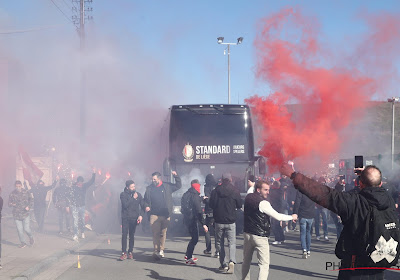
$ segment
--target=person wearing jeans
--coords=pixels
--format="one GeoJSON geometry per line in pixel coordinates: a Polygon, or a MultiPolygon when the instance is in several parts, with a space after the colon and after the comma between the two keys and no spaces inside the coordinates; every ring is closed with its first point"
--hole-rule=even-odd
{"type": "Polygon", "coordinates": [[[9,206],[13,208],[12,212],[14,220],[16,225],[19,238],[21,243],[18,248],[23,248],[27,246],[25,238],[24,231],[30,239],[30,245],[33,245],[34,243],[33,235],[32,235],[30,227],[30,217],[29,212],[33,204],[33,200],[31,195],[28,191],[23,188],[21,181],[15,181],[15,190],[10,194],[9,199],[9,206]]]}
{"type": "Polygon", "coordinates": [[[15,219],[15,223],[17,228],[18,235],[21,243],[20,247],[25,247],[21,245],[25,244],[26,246],[26,242],[24,232],[27,234],[31,241],[32,239],[33,241],[33,236],[30,227],[30,217],[28,216],[23,219],[24,220],[15,219]]]}
{"type": "Polygon", "coordinates": [[[322,226],[324,234],[324,238],[325,240],[329,240],[328,235],[328,229],[327,220],[326,209],[325,209],[318,205],[316,205],[315,210],[315,232],[317,240],[320,240],[320,228],[321,216],[322,218],[322,226]]]}
{"type": "Polygon", "coordinates": [[[73,239],[76,240],[78,240],[79,231],[81,232],[82,236],[83,239],[84,237],[85,217],[85,213],[86,211],[85,206],[72,206],[73,226],[74,231],[74,235],[73,239]]]}
{"type": "Polygon", "coordinates": [[[312,224],[314,219],[315,213],[315,203],[310,199],[306,196],[299,192],[297,192],[296,199],[293,209],[293,214],[298,214],[300,222],[300,238],[303,255],[302,255],[304,259],[310,257],[311,238],[311,234],[312,224]]]}
{"type": "Polygon", "coordinates": [[[220,265],[219,270],[222,272],[232,274],[234,273],[234,265],[236,262],[236,218],[236,210],[242,208],[242,202],[239,191],[232,185],[232,177],[230,173],[225,173],[222,177],[222,184],[214,189],[211,193],[209,205],[213,210],[213,216],[215,220],[215,228],[216,250],[220,254],[219,257],[220,265]],[[228,262],[225,259],[224,238],[227,237],[229,245],[229,257],[227,258],[228,262]]]}
{"type": "MultiPolygon", "coordinates": [[[[73,184],[72,189],[71,196],[69,199],[71,204],[73,219],[74,229],[74,233],[73,240],[78,242],[78,236],[80,232],[83,240],[85,237],[84,231],[85,225],[85,213],[86,193],[88,189],[95,181],[96,174],[94,169],[91,179],[87,182],[84,183],[84,178],[81,176],[78,177],[76,182],[73,184]]],[[[67,207],[67,211],[69,211],[69,207],[67,207]]]]}
{"type": "Polygon", "coordinates": [[[311,242],[311,230],[313,222],[313,219],[301,218],[300,218],[300,235],[301,245],[303,252],[307,252],[307,258],[310,254],[308,253],[310,252],[311,242]]]}
{"type": "MultiPolygon", "coordinates": [[[[224,244],[225,237],[227,238],[229,250],[229,264],[234,263],[232,264],[237,264],[236,257],[236,223],[228,224],[222,224],[216,223],[215,226],[216,249],[216,251],[219,252],[219,257],[221,268],[224,268],[228,266],[227,262],[225,260],[226,255],[225,250],[225,242],[224,244]]],[[[229,271],[232,272],[234,271],[229,271]]]]}

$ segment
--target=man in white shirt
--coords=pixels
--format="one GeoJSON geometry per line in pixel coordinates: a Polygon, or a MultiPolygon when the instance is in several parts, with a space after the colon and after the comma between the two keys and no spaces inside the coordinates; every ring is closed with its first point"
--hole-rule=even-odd
{"type": "Polygon", "coordinates": [[[270,203],[266,200],[268,196],[270,187],[266,181],[258,181],[255,185],[255,192],[247,195],[245,199],[244,210],[244,242],[242,272],[242,280],[250,280],[250,267],[253,253],[256,248],[258,255],[259,274],[258,279],[267,280],[269,272],[270,255],[268,239],[270,234],[270,217],[280,221],[297,220],[297,214],[287,215],[276,212],[272,207],[270,203]]]}

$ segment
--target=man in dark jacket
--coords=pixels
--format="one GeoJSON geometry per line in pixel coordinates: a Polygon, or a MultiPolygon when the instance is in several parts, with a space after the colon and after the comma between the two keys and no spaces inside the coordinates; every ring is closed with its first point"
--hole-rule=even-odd
{"type": "Polygon", "coordinates": [[[30,191],[33,195],[34,201],[34,206],[33,204],[34,210],[35,218],[38,225],[38,230],[39,232],[43,232],[44,225],[44,221],[47,207],[46,203],[46,199],[48,192],[49,191],[55,187],[57,183],[56,179],[51,186],[45,186],[44,182],[41,180],[39,180],[36,186],[33,186],[30,191]]]}
{"type": "Polygon", "coordinates": [[[126,259],[133,259],[133,255],[132,253],[134,245],[134,236],[137,224],[140,224],[142,220],[142,215],[144,206],[143,201],[142,195],[136,191],[135,183],[131,180],[126,181],[126,186],[124,190],[120,195],[121,205],[122,236],[122,253],[120,259],[122,261],[126,259]],[[129,233],[129,241],[128,256],[126,253],[127,241],[127,237],[129,233]]]}
{"type": "Polygon", "coordinates": [[[81,176],[78,177],[76,183],[72,187],[72,196],[70,200],[71,204],[73,218],[74,226],[74,233],[73,240],[78,241],[79,232],[81,232],[81,238],[84,239],[85,237],[84,231],[85,227],[85,216],[86,208],[85,210],[86,198],[86,193],[89,187],[95,182],[95,178],[96,174],[94,170],[91,178],[88,182],[84,183],[84,178],[81,176]]]}
{"type": "Polygon", "coordinates": [[[312,225],[314,220],[315,212],[315,202],[314,202],[306,196],[301,193],[302,192],[297,192],[295,203],[293,209],[293,214],[297,214],[299,218],[300,224],[300,237],[302,252],[303,253],[302,257],[305,259],[310,256],[311,238],[311,233],[312,225]]]}
{"type": "MultiPolygon", "coordinates": [[[[208,174],[205,179],[204,192],[205,195],[203,201],[205,205],[205,212],[206,216],[205,223],[209,230],[214,224],[213,211],[211,207],[209,205],[209,199],[211,195],[211,193],[215,188],[217,186],[217,182],[212,174],[208,174]]],[[[207,249],[202,252],[207,255],[211,255],[211,238],[210,231],[207,231],[205,234],[206,248],[207,249]]],[[[218,255],[217,251],[215,254],[218,255]]]]}
{"type": "Polygon", "coordinates": [[[186,261],[186,264],[191,265],[195,265],[198,258],[193,258],[193,252],[196,245],[198,241],[199,236],[199,232],[198,221],[202,224],[203,228],[206,233],[208,232],[208,228],[205,222],[201,206],[200,185],[199,181],[196,179],[191,181],[191,188],[189,188],[187,192],[189,196],[188,202],[191,207],[192,212],[188,215],[184,217],[184,222],[188,229],[191,239],[188,244],[185,257],[186,261]]]}
{"type": "Polygon", "coordinates": [[[250,266],[254,250],[257,250],[258,263],[259,267],[259,280],[267,280],[269,272],[270,254],[268,241],[270,233],[270,218],[279,221],[297,220],[297,215],[287,215],[279,213],[275,210],[267,200],[270,188],[267,182],[263,181],[258,181],[255,186],[255,192],[247,195],[245,199],[244,212],[244,244],[243,253],[242,276],[242,280],[250,280],[250,266]]]}
{"type": "Polygon", "coordinates": [[[236,210],[242,208],[242,202],[240,194],[232,184],[232,177],[230,173],[227,173],[222,175],[222,184],[212,191],[209,204],[213,211],[213,215],[215,222],[215,227],[216,249],[219,253],[219,257],[220,265],[219,270],[222,272],[232,274],[234,273],[234,265],[236,262],[236,210]],[[229,251],[228,264],[225,260],[225,252],[224,239],[226,235],[229,246],[229,251]]]}
{"type": "Polygon", "coordinates": [[[382,183],[382,179],[381,171],[375,166],[368,166],[361,172],[360,179],[360,192],[354,192],[350,193],[344,192],[339,192],[310,179],[299,173],[294,172],[293,167],[285,163],[281,168],[281,172],[291,178],[296,188],[317,203],[337,214],[341,217],[344,227],[337,244],[335,252],[337,257],[341,259],[341,264],[338,279],[374,279],[372,280],[384,279],[384,270],[364,269],[356,269],[365,266],[362,262],[363,253],[356,246],[358,242],[366,233],[365,228],[370,212],[370,207],[374,206],[380,211],[395,211],[395,207],[393,201],[385,190],[381,187],[382,183]],[[349,271],[348,268],[356,268],[349,271]]]}
{"type": "Polygon", "coordinates": [[[9,196],[9,200],[8,205],[14,209],[12,211],[14,220],[16,224],[17,229],[19,238],[21,243],[18,248],[25,248],[27,245],[25,240],[24,231],[29,236],[30,240],[30,245],[33,245],[34,243],[33,235],[32,235],[30,227],[30,219],[29,212],[33,205],[33,200],[31,194],[27,190],[23,188],[21,181],[15,181],[15,189],[9,196]]]}
{"type": "Polygon", "coordinates": [[[164,252],[167,229],[170,221],[170,216],[172,213],[173,204],[172,197],[172,193],[180,189],[182,185],[180,177],[177,175],[176,171],[172,171],[172,175],[173,175],[177,184],[167,183],[163,183],[161,179],[161,174],[155,171],[152,175],[152,184],[146,188],[144,199],[145,211],[150,214],[150,223],[153,234],[153,245],[154,247],[153,258],[159,259],[164,257],[164,252]]]}
{"type": "Polygon", "coordinates": [[[63,234],[64,224],[64,216],[65,218],[67,231],[69,232],[71,228],[70,227],[71,222],[69,210],[70,200],[69,202],[70,197],[71,187],[68,186],[67,183],[66,179],[61,179],[60,182],[59,187],[58,187],[54,190],[53,197],[53,202],[56,208],[58,213],[59,227],[59,234],[63,234]]]}

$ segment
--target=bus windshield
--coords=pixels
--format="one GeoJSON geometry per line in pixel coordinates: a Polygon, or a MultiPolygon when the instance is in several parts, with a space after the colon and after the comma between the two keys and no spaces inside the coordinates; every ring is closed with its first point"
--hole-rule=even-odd
{"type": "Polygon", "coordinates": [[[173,106],[171,110],[170,123],[169,143],[170,159],[174,160],[177,164],[182,163],[214,163],[247,162],[253,160],[254,152],[253,134],[251,120],[248,106],[244,105],[224,105],[223,107],[219,105],[208,105],[204,107],[197,105],[190,106],[173,106]]]}

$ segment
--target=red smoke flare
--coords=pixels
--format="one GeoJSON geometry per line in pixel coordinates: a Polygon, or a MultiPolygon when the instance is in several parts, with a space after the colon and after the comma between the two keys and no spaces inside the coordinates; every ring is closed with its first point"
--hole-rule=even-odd
{"type": "MultiPolygon", "coordinates": [[[[357,57],[359,61],[353,61],[351,66],[347,60],[340,66],[335,59],[333,66],[329,66],[332,50],[324,50],[317,40],[318,26],[314,18],[306,18],[298,10],[287,9],[265,19],[261,23],[261,29],[254,43],[256,50],[257,63],[256,72],[256,78],[267,83],[275,92],[267,97],[253,96],[245,101],[251,106],[253,114],[261,125],[261,138],[263,145],[259,154],[268,158],[269,171],[274,171],[285,161],[289,159],[299,159],[316,162],[322,159],[327,160],[329,156],[338,151],[344,139],[339,136],[339,132],[350,124],[356,110],[361,118],[360,112],[365,111],[366,103],[377,91],[379,86],[382,82],[382,76],[371,76],[371,71],[364,71],[366,66],[377,65],[393,65],[387,57],[380,58],[378,63],[370,58],[371,53],[377,57],[379,49],[385,55],[383,48],[379,48],[380,40],[384,40],[385,45],[400,40],[399,32],[390,34],[385,32],[386,36],[372,36],[368,39],[370,47],[361,54],[358,48],[357,57]],[[298,103],[302,106],[283,106],[288,103],[298,103]],[[368,60],[361,59],[366,56],[368,60]]],[[[379,17],[379,23],[370,34],[383,34],[381,29],[388,25],[381,23],[384,19],[379,17]]],[[[368,24],[372,24],[373,20],[369,18],[368,24]]],[[[386,17],[393,22],[394,17],[386,17]]]]}

